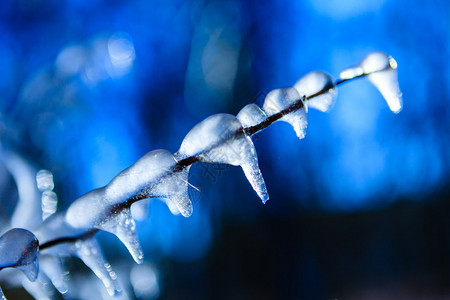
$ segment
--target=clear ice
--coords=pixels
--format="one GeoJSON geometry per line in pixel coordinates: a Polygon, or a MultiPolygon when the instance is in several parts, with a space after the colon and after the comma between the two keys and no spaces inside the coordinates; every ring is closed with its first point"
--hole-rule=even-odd
{"type": "Polygon", "coordinates": [[[402,109],[402,94],[399,87],[398,79],[397,64],[394,58],[382,52],[373,52],[365,57],[358,66],[347,69],[340,73],[340,77],[343,79],[348,79],[366,74],[369,80],[378,89],[385,99],[391,111],[398,114],[402,109]]]}
{"type": "Polygon", "coordinates": [[[39,243],[36,237],[32,233],[27,230],[19,228],[15,228],[6,232],[0,239],[0,269],[11,267],[19,269],[27,276],[30,281],[35,281],[37,277],[39,268],[38,263],[38,249],[39,243]]]}
{"type": "Polygon", "coordinates": [[[41,198],[42,212],[42,219],[44,220],[56,212],[58,199],[57,198],[57,194],[52,191],[44,191],[42,194],[41,198]]]}
{"type": "Polygon", "coordinates": [[[228,114],[217,114],[211,116],[198,124],[187,134],[182,143],[179,150],[175,155],[178,160],[193,156],[198,157],[201,161],[211,163],[223,163],[241,167],[253,188],[264,203],[269,199],[268,195],[263,177],[259,168],[256,150],[250,137],[244,134],[242,124],[235,116],[228,114]]]}
{"type": "Polygon", "coordinates": [[[0,300],[6,300],[6,299],[1,288],[0,289],[0,300]]]}
{"type": "Polygon", "coordinates": [[[117,236],[121,241],[127,248],[135,261],[135,262],[139,264],[143,262],[144,257],[143,252],[139,243],[136,231],[136,227],[135,222],[131,215],[131,212],[129,208],[125,208],[119,212],[113,214],[109,216],[95,227],[108,232],[109,232],[117,236]]]}
{"type": "Polygon", "coordinates": [[[244,128],[246,128],[254,126],[259,124],[265,120],[266,120],[267,116],[261,109],[258,105],[257,105],[253,103],[247,105],[243,108],[241,110],[236,117],[241,123],[244,128]]]}
{"type": "Polygon", "coordinates": [[[36,176],[36,180],[38,189],[42,192],[46,191],[50,191],[53,190],[54,186],[53,175],[50,171],[42,169],[42,170],[39,171],[36,176]]]}
{"type": "Polygon", "coordinates": [[[52,191],[54,187],[53,174],[49,171],[44,169],[39,171],[36,175],[36,180],[37,186],[40,192],[42,192],[41,198],[42,220],[44,220],[56,212],[57,206],[57,201],[58,201],[56,193],[52,191]]]}
{"type": "MultiPolygon", "coordinates": [[[[99,244],[93,236],[85,239],[79,239],[75,242],[69,243],[64,243],[42,250],[41,257],[49,256],[50,259],[46,260],[42,270],[51,280],[54,286],[62,293],[63,290],[67,290],[67,286],[65,286],[65,273],[61,269],[59,257],[75,256],[81,259],[94,273],[104,284],[109,294],[114,295],[119,294],[121,290],[115,274],[110,265],[105,259],[99,244]]],[[[47,241],[57,239],[63,237],[74,237],[79,236],[86,231],[74,228],[67,223],[64,214],[56,214],[49,217],[35,233],[41,241],[47,241]]]]}
{"type": "Polygon", "coordinates": [[[308,108],[313,108],[323,112],[329,111],[334,105],[337,95],[337,91],[334,79],[328,73],[320,71],[314,71],[309,73],[296,82],[294,87],[299,93],[301,95],[308,97],[317,93],[324,90],[324,93],[320,95],[314,97],[308,100],[308,108]]]}
{"type": "Polygon", "coordinates": [[[68,292],[68,288],[67,281],[69,280],[68,276],[68,272],[63,269],[61,261],[59,257],[52,256],[48,255],[43,255],[41,254],[39,258],[40,272],[43,272],[49,279],[52,283],[55,288],[62,294],[66,294],[68,292]]]}
{"type": "Polygon", "coordinates": [[[117,279],[117,275],[112,269],[111,265],[105,260],[102,252],[98,243],[95,238],[92,237],[85,240],[79,240],[75,242],[76,255],[86,264],[103,283],[107,290],[109,295],[113,296],[121,294],[121,288],[117,279]]]}
{"type": "Polygon", "coordinates": [[[303,107],[284,115],[280,120],[289,123],[293,128],[300,139],[304,138],[306,134],[307,124],[307,105],[304,101],[304,97],[299,94],[295,88],[282,88],[280,89],[276,89],[272,91],[266,96],[263,108],[267,115],[271,116],[280,112],[288,108],[299,101],[303,101],[303,107]]]}
{"type": "Polygon", "coordinates": [[[171,172],[176,167],[177,162],[173,155],[166,150],[156,150],[146,154],[133,165],[119,174],[106,186],[92,191],[77,199],[69,208],[66,214],[67,223],[76,228],[97,228],[115,234],[126,246],[137,263],[141,263],[143,259],[143,253],[138,241],[135,226],[127,200],[139,194],[143,195],[148,198],[164,198],[175,204],[177,208],[183,216],[188,217],[192,214],[193,207],[188,195],[188,167],[178,172],[171,172]],[[119,205],[124,205],[120,209],[116,209],[119,205]]]}

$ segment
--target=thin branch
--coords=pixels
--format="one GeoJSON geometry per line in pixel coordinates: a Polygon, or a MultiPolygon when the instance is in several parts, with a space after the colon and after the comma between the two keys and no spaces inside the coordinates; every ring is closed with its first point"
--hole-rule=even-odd
{"type": "MultiPolygon", "coordinates": [[[[304,107],[304,102],[324,94],[334,87],[356,79],[364,77],[371,73],[363,73],[363,74],[350,78],[337,80],[334,85],[330,84],[320,91],[312,95],[298,99],[299,100],[287,108],[275,114],[270,116],[260,123],[256,125],[244,128],[234,134],[238,135],[245,133],[246,135],[251,136],[263,130],[287,114],[300,109],[304,107]]],[[[40,251],[59,244],[75,242],[80,239],[86,239],[94,235],[101,230],[93,228],[82,234],[75,237],[63,237],[45,242],[45,243],[39,246],[40,251]]],[[[116,214],[124,209],[130,208],[133,203],[150,197],[143,190],[123,203],[111,206],[110,211],[111,214],[116,214]]],[[[172,169],[168,171],[166,176],[173,173],[179,172],[197,162],[200,161],[199,156],[191,156],[178,161],[177,164],[172,169]]]]}

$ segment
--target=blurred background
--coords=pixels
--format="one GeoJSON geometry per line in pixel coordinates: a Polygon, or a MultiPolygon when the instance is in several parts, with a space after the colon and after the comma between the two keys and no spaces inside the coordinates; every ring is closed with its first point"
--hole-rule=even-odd
{"type": "MultiPolygon", "coordinates": [[[[404,109],[398,116],[390,112],[383,98],[367,80],[358,80],[339,87],[336,105],[328,115],[310,109],[307,137],[299,141],[289,124],[277,123],[253,138],[270,197],[263,206],[239,168],[221,165],[196,164],[191,170],[190,182],[201,191],[190,190],[194,203],[194,215],[188,219],[172,215],[163,202],[152,199],[147,217],[137,223],[139,238],[144,249],[154,288],[149,295],[129,288],[128,297],[172,299],[426,299],[450,298],[450,187],[450,110],[448,105],[450,89],[450,3],[445,0],[374,0],[228,1],[20,0],[7,0],[0,3],[0,135],[2,156],[16,156],[36,170],[43,168],[53,172],[61,211],[83,193],[106,184],[117,174],[149,151],[160,148],[175,152],[190,129],[209,115],[222,112],[237,114],[242,107],[251,102],[261,105],[265,95],[273,89],[293,85],[300,77],[313,70],[322,70],[336,76],[345,68],[359,63],[371,51],[385,51],[397,60],[400,85],[403,91],[404,109]]],[[[128,277],[135,264],[123,245],[110,234],[101,233],[99,237],[106,255],[119,274],[128,277]]],[[[2,222],[7,219],[18,197],[16,184],[10,171],[1,166],[0,203],[2,222]]],[[[24,297],[19,290],[6,290],[9,299],[24,297]]]]}

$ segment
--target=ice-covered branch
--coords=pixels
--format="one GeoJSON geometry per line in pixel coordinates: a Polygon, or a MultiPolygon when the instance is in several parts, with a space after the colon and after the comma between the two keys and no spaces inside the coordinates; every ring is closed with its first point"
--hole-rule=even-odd
{"type": "MultiPolygon", "coordinates": [[[[308,109],[313,108],[326,113],[333,107],[337,94],[337,86],[357,78],[367,77],[379,90],[393,112],[398,113],[402,107],[402,100],[397,78],[397,64],[393,58],[382,52],[376,52],[368,55],[359,65],[342,71],[339,79],[335,80],[326,72],[314,71],[304,76],[292,87],[273,90],[266,96],[262,108],[254,104],[247,105],[235,116],[228,114],[213,115],[198,124],[186,135],[178,151],[173,154],[166,150],[157,150],[147,153],[134,164],[119,174],[106,186],[89,192],[73,202],[66,212],[55,213],[56,199],[49,173],[42,172],[38,175],[43,203],[44,221],[36,232],[42,257],[76,256],[82,259],[103,282],[111,295],[120,293],[120,288],[117,284],[115,274],[104,258],[94,236],[97,231],[102,230],[116,235],[126,246],[137,263],[143,263],[143,252],[139,244],[130,208],[133,203],[148,198],[163,198],[174,213],[189,217],[193,211],[193,206],[188,194],[188,178],[190,167],[196,162],[218,163],[240,166],[249,182],[264,204],[270,198],[258,163],[257,153],[251,137],[276,122],[282,121],[290,124],[299,138],[306,136],[308,109]]],[[[58,276],[51,276],[59,272],[56,263],[48,258],[44,272],[56,287],[58,276]]],[[[58,290],[64,290],[64,286],[60,284],[58,290]]]]}

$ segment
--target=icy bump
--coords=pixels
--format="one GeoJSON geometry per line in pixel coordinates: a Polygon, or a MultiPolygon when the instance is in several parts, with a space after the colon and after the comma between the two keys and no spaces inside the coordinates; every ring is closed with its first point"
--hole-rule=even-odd
{"type": "Polygon", "coordinates": [[[19,228],[14,228],[5,233],[0,239],[0,269],[11,267],[21,270],[27,277],[30,281],[34,281],[37,279],[39,267],[38,264],[38,251],[39,243],[36,237],[32,233],[27,230],[19,228]]]}
{"type": "Polygon", "coordinates": [[[262,111],[260,107],[253,103],[247,105],[243,108],[241,110],[236,117],[241,123],[244,128],[252,127],[261,123],[267,119],[267,116],[264,111],[262,111]]]}
{"type": "Polygon", "coordinates": [[[38,189],[42,192],[46,191],[50,191],[54,189],[54,185],[53,176],[52,172],[42,169],[36,175],[36,181],[38,189]]]}
{"type": "Polygon", "coordinates": [[[241,122],[235,116],[228,114],[217,114],[211,116],[198,124],[187,134],[182,143],[179,150],[175,155],[178,160],[194,156],[198,157],[201,161],[211,163],[222,163],[237,166],[241,166],[246,177],[258,195],[264,203],[269,199],[265,183],[259,168],[256,151],[251,138],[244,134],[241,122]]]}
{"type": "Polygon", "coordinates": [[[383,52],[373,52],[365,57],[359,65],[343,71],[341,74],[341,79],[349,79],[353,78],[348,76],[352,74],[359,74],[362,70],[362,74],[366,74],[369,80],[380,92],[386,101],[391,111],[398,114],[403,108],[402,94],[399,86],[398,79],[397,63],[395,59],[383,52]]]}
{"type": "Polygon", "coordinates": [[[323,94],[314,97],[308,100],[308,108],[313,108],[323,112],[327,112],[332,109],[336,101],[337,91],[334,79],[332,76],[325,72],[319,71],[314,71],[309,73],[300,79],[294,86],[298,93],[307,97],[307,98],[320,92],[323,91],[323,94]]]}
{"type": "Polygon", "coordinates": [[[188,196],[188,167],[178,172],[172,172],[177,164],[175,157],[166,150],[156,150],[146,154],[133,165],[120,173],[106,186],[92,191],[77,199],[69,208],[66,214],[67,223],[76,228],[96,228],[107,231],[117,236],[126,246],[137,263],[141,263],[143,259],[143,254],[137,238],[134,221],[131,215],[130,209],[131,203],[127,201],[138,194],[147,198],[164,198],[173,203],[184,217],[188,217],[192,214],[193,208],[192,203],[188,196]]]}
{"type": "MultiPolygon", "coordinates": [[[[94,236],[87,238],[79,239],[74,242],[64,243],[42,250],[42,256],[52,258],[45,260],[42,270],[50,279],[56,288],[61,292],[66,289],[64,282],[65,272],[62,271],[59,259],[53,259],[55,258],[73,256],[80,258],[94,273],[104,284],[109,294],[114,295],[120,294],[121,289],[114,272],[109,264],[104,257],[100,246],[94,236]]],[[[72,227],[67,222],[64,214],[60,213],[52,216],[45,221],[41,227],[35,233],[43,242],[57,239],[63,237],[76,237],[82,235],[87,230],[72,227]]]]}
{"type": "Polygon", "coordinates": [[[45,220],[56,212],[57,208],[57,203],[58,201],[56,193],[52,191],[44,191],[42,194],[41,198],[42,212],[42,219],[45,220]]]}
{"type": "Polygon", "coordinates": [[[269,117],[280,112],[288,108],[293,105],[299,101],[303,101],[303,107],[299,109],[295,110],[284,115],[279,121],[283,121],[289,123],[293,128],[297,134],[298,138],[302,139],[306,136],[307,122],[307,106],[304,101],[304,97],[301,96],[295,88],[283,88],[279,89],[276,89],[270,92],[266,97],[264,102],[263,109],[269,117]]]}
{"type": "Polygon", "coordinates": [[[150,198],[164,198],[174,203],[184,217],[188,217],[192,214],[193,208],[192,203],[188,196],[188,175],[189,167],[177,172],[172,171],[177,166],[177,161],[172,153],[166,150],[154,150],[145,155],[129,168],[123,171],[117,176],[105,187],[107,199],[116,199],[113,203],[118,203],[139,193],[143,193],[150,198]]]}

